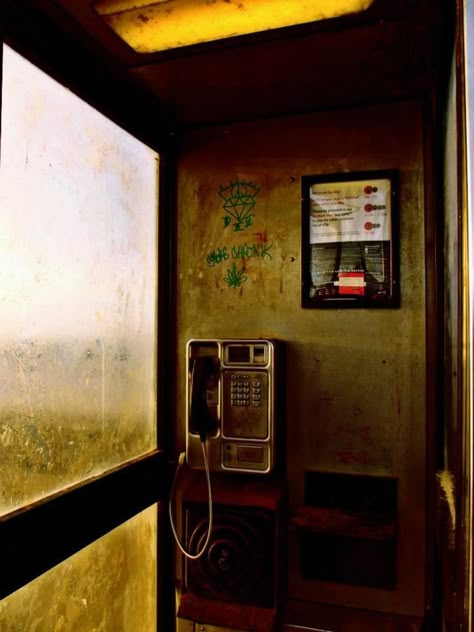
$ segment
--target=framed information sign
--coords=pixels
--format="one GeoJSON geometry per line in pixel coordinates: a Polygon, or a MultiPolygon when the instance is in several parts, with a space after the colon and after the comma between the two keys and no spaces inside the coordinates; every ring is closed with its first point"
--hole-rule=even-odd
{"type": "Polygon", "coordinates": [[[398,307],[400,303],[399,280],[398,207],[398,171],[386,170],[324,175],[302,176],[302,306],[311,308],[330,307],[398,307]]]}

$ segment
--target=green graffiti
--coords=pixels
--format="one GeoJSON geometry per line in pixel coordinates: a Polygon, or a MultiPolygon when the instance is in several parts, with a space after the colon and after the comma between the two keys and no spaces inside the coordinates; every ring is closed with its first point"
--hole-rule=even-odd
{"type": "Polygon", "coordinates": [[[253,258],[257,258],[263,260],[267,258],[272,261],[272,255],[270,254],[273,244],[262,243],[252,244],[246,244],[233,246],[231,248],[226,246],[217,248],[207,254],[206,259],[208,266],[212,267],[230,259],[237,260],[235,259],[246,260],[253,258]]]}
{"type": "Polygon", "coordinates": [[[273,245],[273,244],[268,245],[259,243],[257,244],[249,244],[245,243],[245,244],[237,246],[233,246],[231,252],[233,259],[249,259],[254,257],[264,259],[268,257],[271,261],[272,257],[269,252],[273,245]]]}
{"type": "Polygon", "coordinates": [[[222,248],[218,248],[208,254],[206,259],[209,266],[213,266],[229,259],[229,255],[227,251],[227,246],[222,248]]]}
{"type": "Polygon", "coordinates": [[[247,281],[248,277],[244,275],[245,269],[243,266],[238,272],[236,263],[233,263],[232,268],[227,270],[227,275],[222,279],[227,283],[229,287],[237,288],[247,281]]]}
{"type": "Polygon", "coordinates": [[[253,223],[253,219],[255,216],[252,211],[256,203],[255,198],[261,188],[250,182],[241,181],[237,180],[219,188],[218,193],[224,201],[223,208],[227,215],[223,217],[225,228],[232,224],[234,232],[242,231],[250,227],[253,223]]]}

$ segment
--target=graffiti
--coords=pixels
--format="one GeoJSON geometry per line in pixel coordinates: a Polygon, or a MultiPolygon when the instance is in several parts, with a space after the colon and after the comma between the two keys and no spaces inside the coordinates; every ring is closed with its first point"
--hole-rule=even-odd
{"type": "MultiPolygon", "coordinates": [[[[236,245],[219,246],[207,253],[206,258],[207,266],[212,267],[217,266],[227,261],[232,266],[227,269],[223,280],[229,287],[238,288],[248,281],[246,262],[251,258],[263,260],[267,259],[272,260],[271,250],[274,244],[267,244],[266,232],[254,233],[258,243],[247,243],[236,245]],[[235,261],[240,261],[240,265],[235,261]]],[[[223,219],[224,229],[232,226],[233,232],[242,232],[252,226],[255,216],[253,212],[256,202],[256,197],[261,188],[249,181],[239,180],[238,178],[226,185],[221,185],[218,190],[218,194],[223,200],[222,208],[225,212],[223,219]]]]}
{"type": "Polygon", "coordinates": [[[271,261],[272,257],[269,251],[272,248],[273,244],[268,245],[266,244],[258,244],[248,245],[246,242],[244,245],[234,246],[232,249],[232,257],[235,259],[248,259],[254,257],[265,259],[267,256],[271,261]]]}
{"type": "Polygon", "coordinates": [[[227,283],[229,287],[237,288],[247,281],[248,277],[244,276],[245,268],[246,267],[242,267],[240,271],[237,271],[237,266],[234,262],[231,268],[227,270],[227,275],[222,279],[227,283]]]}
{"type": "Polygon", "coordinates": [[[226,186],[221,186],[217,192],[224,201],[223,208],[226,214],[223,218],[225,228],[232,224],[234,232],[242,231],[250,227],[253,223],[253,219],[255,216],[252,211],[256,203],[255,198],[261,188],[250,182],[240,181],[238,180],[226,186]]]}
{"type": "MultiPolygon", "coordinates": [[[[242,231],[251,226],[253,222],[254,214],[248,214],[239,221],[235,222],[233,225],[235,232],[242,231]]],[[[231,217],[227,216],[223,217],[224,224],[224,228],[230,225],[232,221],[231,217]]]]}
{"type": "Polygon", "coordinates": [[[209,266],[214,266],[230,259],[230,258],[234,259],[247,260],[251,258],[258,258],[262,260],[267,258],[272,260],[272,255],[269,253],[274,244],[259,243],[257,244],[246,244],[234,246],[229,251],[226,246],[220,248],[220,247],[208,253],[206,260],[209,266]]]}
{"type": "Polygon", "coordinates": [[[222,248],[218,248],[208,254],[206,259],[209,266],[213,266],[221,263],[228,260],[230,256],[227,251],[227,246],[222,248]]]}

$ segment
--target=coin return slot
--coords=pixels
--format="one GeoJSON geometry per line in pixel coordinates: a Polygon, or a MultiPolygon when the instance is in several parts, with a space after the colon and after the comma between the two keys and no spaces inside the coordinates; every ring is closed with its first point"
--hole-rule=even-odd
{"type": "Polygon", "coordinates": [[[242,463],[264,463],[264,452],[263,447],[259,446],[237,446],[237,460],[242,463]]]}

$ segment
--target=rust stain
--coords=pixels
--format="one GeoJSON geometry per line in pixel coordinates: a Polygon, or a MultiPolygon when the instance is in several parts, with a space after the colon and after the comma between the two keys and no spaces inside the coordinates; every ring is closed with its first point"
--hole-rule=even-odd
{"type": "Polygon", "coordinates": [[[211,197],[213,193],[213,188],[209,184],[205,182],[200,182],[196,190],[196,194],[197,198],[198,206],[201,210],[208,206],[208,202],[211,197]]]}
{"type": "Polygon", "coordinates": [[[259,243],[266,243],[267,241],[267,235],[266,231],[262,232],[257,232],[253,234],[256,236],[258,244],[259,243]]]}
{"type": "MultiPolygon", "coordinates": [[[[374,446],[374,441],[371,435],[371,429],[370,425],[365,425],[361,426],[352,424],[340,423],[336,425],[336,430],[337,434],[343,437],[346,437],[345,446],[347,448],[353,445],[355,441],[357,443],[362,442],[368,446],[374,446]]],[[[362,412],[358,407],[354,411],[354,416],[360,415],[362,412]]]]}
{"type": "Polygon", "coordinates": [[[322,391],[318,399],[321,401],[325,401],[330,402],[334,401],[335,397],[335,394],[328,391],[322,391]]]}
{"type": "Polygon", "coordinates": [[[360,428],[360,436],[361,440],[365,442],[368,445],[373,446],[374,442],[371,436],[370,435],[370,426],[367,425],[360,428]]]}
{"type": "Polygon", "coordinates": [[[365,451],[340,450],[336,451],[332,451],[332,453],[335,457],[338,463],[346,465],[368,465],[370,462],[368,455],[365,451]]]}

